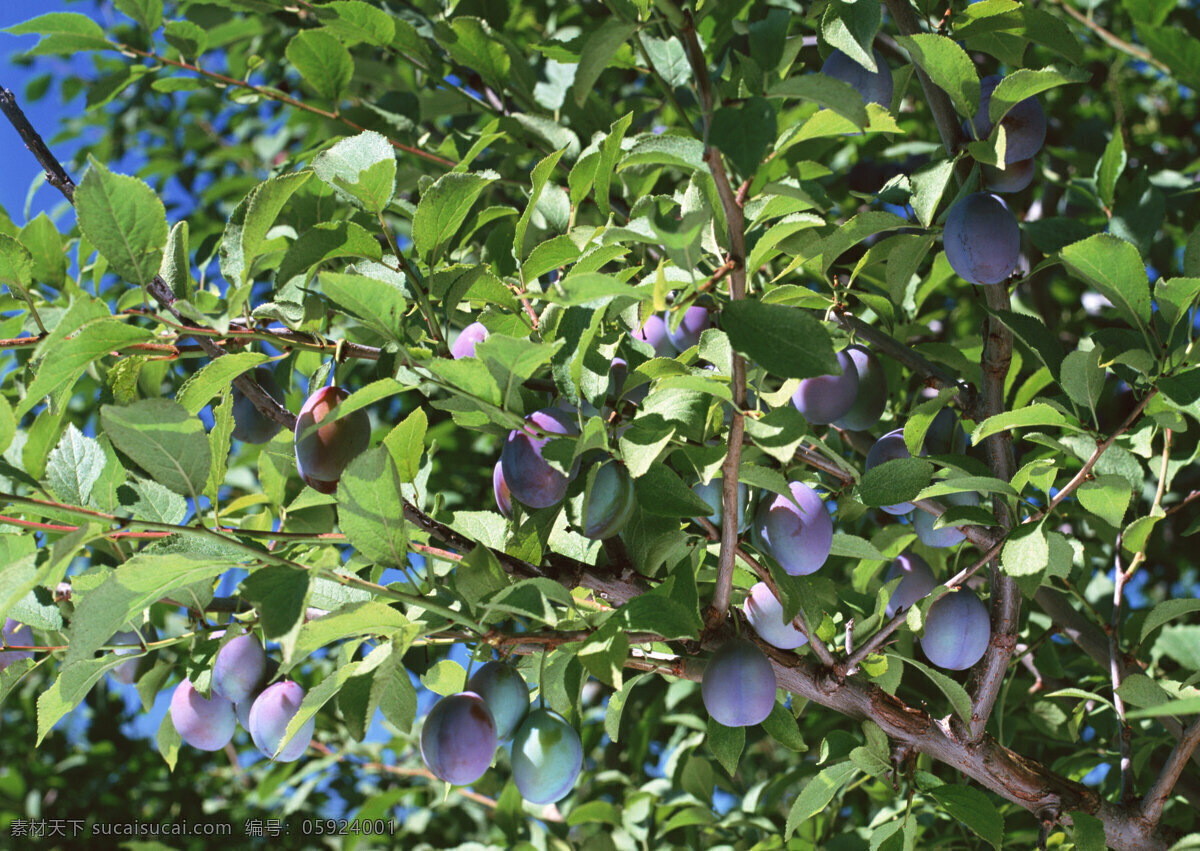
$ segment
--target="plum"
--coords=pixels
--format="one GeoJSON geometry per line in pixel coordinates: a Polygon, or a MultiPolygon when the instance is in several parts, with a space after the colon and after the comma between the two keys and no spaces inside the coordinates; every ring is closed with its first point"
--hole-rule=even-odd
{"type": "MultiPolygon", "coordinates": [[[[865,469],[869,470],[888,461],[912,458],[905,443],[902,427],[887,433],[877,440],[868,452],[865,462],[865,469]]],[[[881,510],[894,515],[901,515],[912,511],[914,507],[912,503],[907,502],[882,506],[881,510]]]]}
{"type": "MultiPolygon", "coordinates": [[[[966,539],[959,527],[949,526],[935,529],[934,525],[936,521],[932,514],[922,511],[914,513],[913,524],[914,530],[921,541],[928,546],[935,548],[954,547],[966,539]]],[[[980,498],[977,492],[960,492],[945,495],[938,499],[952,506],[972,505],[979,506],[980,498]]]]}
{"type": "MultiPolygon", "coordinates": [[[[269,441],[282,429],[282,424],[272,419],[258,409],[253,402],[234,384],[232,392],[232,412],[234,423],[232,434],[234,438],[247,443],[261,444],[269,441]]],[[[253,377],[260,387],[281,406],[285,406],[285,393],[275,380],[271,368],[259,367],[254,370],[253,377]]]]}
{"type": "Polygon", "coordinates": [[[171,719],[183,742],[197,749],[208,751],[218,751],[231,741],[236,730],[236,716],[233,704],[227,699],[215,694],[206,700],[194,688],[189,679],[183,679],[172,694],[170,709],[171,719]]]}
{"type": "Polygon", "coordinates": [[[792,398],[793,404],[810,424],[827,425],[846,415],[855,403],[859,390],[859,375],[851,354],[845,349],[836,355],[842,371],[837,375],[824,375],[802,380],[792,398]]]}
{"type": "Polygon", "coordinates": [[[438,778],[455,785],[464,785],[474,782],[486,772],[492,761],[498,742],[496,725],[488,706],[480,695],[469,690],[441,698],[428,713],[421,731],[420,748],[424,764],[438,778]]]}
{"type": "Polygon", "coordinates": [[[498,459],[493,470],[493,493],[498,510],[505,518],[512,519],[512,508],[511,495],[503,474],[501,463],[498,459]]]}
{"type": "Polygon", "coordinates": [[[712,326],[710,311],[704,306],[692,306],[685,310],[681,321],[676,329],[672,330],[669,323],[666,330],[667,338],[676,351],[681,353],[698,344],[702,332],[712,326]]]}
{"type": "Polygon", "coordinates": [[[873,48],[873,55],[877,70],[873,73],[846,54],[839,50],[834,50],[822,65],[820,73],[850,84],[862,97],[865,103],[877,103],[886,109],[890,107],[893,93],[893,80],[891,71],[880,51],[873,48]]]}
{"type": "Polygon", "coordinates": [[[280,746],[289,723],[298,712],[305,693],[302,687],[294,681],[284,680],[266,687],[254,700],[249,712],[247,728],[256,747],[265,755],[277,762],[291,762],[297,760],[307,749],[312,740],[315,728],[315,718],[309,718],[280,751],[280,746]]]}
{"type": "Polygon", "coordinates": [[[650,345],[654,350],[656,357],[669,357],[672,353],[672,346],[667,337],[667,323],[660,314],[652,314],[641,327],[633,332],[634,337],[650,345]]]}
{"type": "Polygon", "coordinates": [[[632,516],[636,504],[633,480],[624,464],[611,459],[598,467],[584,498],[582,535],[591,539],[600,540],[614,536],[625,526],[632,516]]]}
{"type": "MultiPolygon", "coordinates": [[[[6,621],[2,631],[4,644],[16,646],[34,646],[34,639],[31,629],[26,625],[10,617],[6,621]]],[[[33,658],[33,651],[8,651],[0,653],[0,671],[19,659],[33,658]]]]}
{"type": "MultiPolygon", "coordinates": [[[[547,508],[561,501],[573,476],[565,475],[554,468],[542,456],[542,450],[551,438],[537,436],[529,429],[515,429],[509,433],[500,458],[503,478],[513,499],[532,509],[547,508]]],[[[569,414],[557,408],[545,408],[528,415],[526,421],[547,434],[574,436],[579,432],[569,414]]]]}
{"type": "Polygon", "coordinates": [[[902,553],[892,564],[885,574],[883,580],[885,584],[899,578],[900,582],[892,592],[885,609],[887,617],[892,617],[898,613],[907,609],[928,595],[938,585],[933,573],[927,562],[916,553],[902,553]]]}
{"type": "MultiPolygon", "coordinates": [[[[116,656],[137,655],[129,660],[110,670],[109,675],[116,681],[126,685],[131,684],[135,681],[142,658],[142,651],[143,637],[134,630],[128,630],[115,633],[107,643],[114,645],[133,645],[127,648],[113,651],[116,656]]],[[[155,640],[155,631],[152,625],[147,625],[143,630],[145,641],[155,640]]]]}
{"type": "Polygon", "coordinates": [[[466,685],[466,691],[478,694],[483,700],[491,713],[496,729],[496,736],[499,741],[507,740],[512,735],[528,713],[530,701],[528,687],[518,671],[511,666],[497,661],[487,663],[472,675],[466,685]]]}
{"type": "Polygon", "coordinates": [[[923,443],[923,454],[934,455],[961,455],[966,451],[967,436],[959,421],[958,416],[952,408],[942,408],[933,419],[926,432],[923,443]]]}
{"type": "Polygon", "coordinates": [[[967,670],[983,657],[990,640],[990,618],[987,608],[971,590],[961,589],[956,592],[946,594],[935,601],[927,610],[921,646],[927,658],[938,667],[950,670],[967,670]]]}
{"type": "Polygon", "coordinates": [[[458,334],[451,347],[451,355],[455,359],[474,357],[476,345],[488,338],[489,332],[481,322],[473,322],[465,328],[458,334]]]}
{"type": "Polygon", "coordinates": [[[334,386],[326,386],[316,391],[305,401],[297,418],[295,429],[295,449],[298,471],[305,482],[322,493],[333,493],[344,470],[354,458],[369,447],[371,427],[367,413],[360,409],[327,425],[317,427],[334,407],[348,398],[349,392],[334,386]]]}
{"type": "Polygon", "coordinates": [[[943,234],[944,248],[948,262],[958,276],[976,285],[989,285],[1001,283],[1009,277],[1018,264],[1020,252],[1020,232],[1015,216],[999,199],[988,193],[978,192],[966,196],[952,206],[946,220],[943,234]]]}
{"type": "Polygon", "coordinates": [[[574,785],[582,766],[582,743],[576,730],[559,714],[549,709],[541,708],[531,711],[515,733],[512,744],[511,762],[513,778],[522,797],[531,804],[546,804],[556,802],[566,796],[574,785]]]}
{"type": "Polygon", "coordinates": [[[871,351],[861,344],[852,344],[844,350],[854,364],[858,377],[858,387],[854,402],[846,413],[834,420],[834,424],[841,428],[856,431],[868,430],[877,424],[885,408],[889,393],[886,373],[880,361],[871,351]]]}
{"type": "Polygon", "coordinates": [[[266,673],[266,655],[261,643],[253,634],[243,634],[232,639],[218,651],[212,670],[212,691],[236,704],[244,702],[260,689],[266,673]]]}
{"type": "Polygon", "coordinates": [[[1035,160],[1030,158],[1009,163],[1003,167],[987,165],[982,165],[982,171],[984,182],[990,192],[1013,193],[1021,191],[1031,184],[1035,171],[1035,160]]]}
{"type": "Polygon", "coordinates": [[[807,639],[803,632],[783,620],[783,605],[766,584],[761,582],[754,584],[744,603],[744,612],[748,621],[762,640],[779,649],[788,650],[797,648],[807,643],[807,639]]]}
{"type": "Polygon", "coordinates": [[[767,495],[761,500],[756,514],[754,530],[761,547],[775,559],[789,575],[808,575],[820,569],[827,559],[832,548],[833,526],[832,519],[819,495],[808,486],[798,482],[790,482],[789,488],[795,502],[779,494],[767,495]]]}
{"type": "Polygon", "coordinates": [[[759,724],[768,717],[774,706],[777,686],[775,674],[770,662],[759,647],[747,639],[737,638],[725,643],[715,652],[704,671],[701,687],[703,702],[711,717],[725,727],[744,727],[759,724]]]}
{"type": "MultiPolygon", "coordinates": [[[[708,521],[719,529],[723,521],[723,478],[715,477],[707,483],[698,483],[692,487],[693,493],[709,505],[714,511],[707,516],[708,521]]],[[[746,509],[749,495],[747,486],[739,481],[737,489],[738,523],[738,533],[744,532],[750,523],[746,509]]]]}
{"type": "MultiPolygon", "coordinates": [[[[1010,164],[1032,158],[1041,148],[1045,141],[1047,126],[1045,112],[1036,97],[1029,97],[1015,104],[1000,122],[1005,130],[1005,163],[1010,164]]],[[[979,109],[971,122],[964,122],[963,129],[967,136],[973,139],[987,138],[991,133],[993,126],[989,116],[990,102],[993,93],[1003,78],[999,75],[991,75],[981,80],[981,97],[979,109]]]]}

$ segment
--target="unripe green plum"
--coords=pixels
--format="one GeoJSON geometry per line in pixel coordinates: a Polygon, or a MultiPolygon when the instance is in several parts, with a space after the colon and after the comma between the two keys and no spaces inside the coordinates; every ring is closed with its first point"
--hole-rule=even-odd
{"type": "MultiPolygon", "coordinates": [[[[707,483],[698,483],[692,487],[692,491],[702,500],[708,504],[713,511],[706,519],[720,530],[723,522],[723,478],[715,477],[707,483]]],[[[747,507],[749,492],[745,483],[739,482],[737,488],[738,523],[737,528],[740,534],[748,528],[749,522],[747,507]]]]}
{"type": "Polygon", "coordinates": [[[312,740],[315,729],[315,718],[308,719],[277,755],[276,752],[282,742],[289,723],[298,712],[305,693],[302,687],[293,681],[285,680],[269,685],[255,699],[249,711],[247,728],[255,745],[262,753],[278,762],[293,762],[304,754],[312,740]]]}
{"type": "MultiPolygon", "coordinates": [[[[904,440],[903,429],[896,429],[880,437],[872,446],[866,457],[864,469],[868,470],[892,460],[908,459],[912,457],[908,450],[904,440]]],[[[901,515],[912,511],[914,507],[912,503],[903,503],[881,506],[881,510],[894,515],[901,515]]]]}
{"type": "Polygon", "coordinates": [[[487,339],[489,334],[485,326],[479,322],[473,322],[460,332],[451,346],[451,355],[455,360],[475,356],[475,348],[478,343],[487,339]]]}
{"type": "Polygon", "coordinates": [[[609,460],[598,467],[585,495],[583,514],[584,520],[582,534],[594,540],[600,540],[614,536],[627,524],[633,513],[636,503],[633,480],[625,465],[615,460],[609,460]]]}
{"type": "Polygon", "coordinates": [[[859,375],[851,354],[845,349],[836,355],[841,371],[838,375],[825,375],[802,380],[792,398],[793,404],[810,424],[827,425],[846,415],[854,405],[859,391],[859,375]]]}
{"type": "MultiPolygon", "coordinates": [[[[6,621],[2,631],[4,644],[16,646],[34,646],[34,641],[31,629],[26,625],[10,617],[6,621]]],[[[32,658],[34,654],[30,651],[6,651],[0,653],[0,671],[17,660],[32,658]]]]}
{"type": "MultiPolygon", "coordinates": [[[[509,433],[501,455],[502,475],[512,497],[525,506],[535,509],[547,508],[561,501],[574,474],[565,476],[543,458],[542,451],[551,438],[538,436],[530,429],[515,429],[509,433]]],[[[557,408],[545,408],[528,415],[526,421],[547,434],[573,436],[579,432],[569,414],[557,408]]]]}
{"type": "Polygon", "coordinates": [[[880,51],[874,47],[872,51],[877,70],[873,73],[846,54],[839,50],[834,50],[824,62],[820,73],[850,84],[862,97],[865,103],[876,103],[886,108],[890,108],[893,92],[893,80],[891,71],[880,51]]]}
{"type": "Polygon", "coordinates": [[[483,775],[490,765],[498,743],[496,724],[487,705],[481,696],[470,690],[441,698],[430,711],[422,727],[420,742],[422,758],[427,768],[438,778],[455,785],[465,785],[473,782],[483,775]]]}
{"type": "Polygon", "coordinates": [[[803,632],[784,620],[783,606],[766,583],[760,582],[754,585],[745,601],[743,609],[747,619],[759,637],[771,646],[784,650],[795,649],[807,643],[807,639],[803,632]]]}
{"type": "Polygon", "coordinates": [[[759,724],[767,718],[774,707],[777,684],[773,668],[764,653],[752,642],[738,637],[727,642],[716,651],[708,663],[703,676],[701,687],[703,702],[712,719],[727,727],[744,727],[759,724]]]}
{"type": "Polygon", "coordinates": [[[937,583],[931,568],[925,560],[917,554],[909,552],[900,555],[892,564],[884,576],[884,584],[899,578],[900,582],[892,592],[885,609],[886,615],[891,617],[908,608],[931,593],[937,583]]]}
{"type": "Polygon", "coordinates": [[[197,749],[208,751],[218,751],[231,741],[236,729],[236,717],[233,704],[225,698],[214,694],[207,701],[195,690],[190,680],[184,679],[176,688],[171,698],[170,711],[172,721],[183,742],[197,749]]]}
{"type": "MultiPolygon", "coordinates": [[[[1036,97],[1030,97],[1015,104],[1001,121],[1005,134],[1005,163],[1010,164],[1033,157],[1042,147],[1045,141],[1047,126],[1045,112],[1036,97]]],[[[981,97],[979,109],[972,122],[964,122],[964,131],[970,138],[981,139],[989,136],[993,126],[990,117],[990,101],[993,93],[1002,80],[1001,75],[991,75],[981,80],[981,97]]]]}
{"type": "Polygon", "coordinates": [[[244,634],[233,638],[220,649],[213,664],[212,675],[212,691],[237,704],[247,700],[261,688],[266,672],[266,654],[257,637],[252,634],[244,634]]]}
{"type": "Polygon", "coordinates": [[[844,350],[854,364],[858,377],[858,386],[855,399],[848,411],[834,422],[838,427],[855,431],[863,431],[874,427],[882,416],[889,394],[886,372],[875,354],[861,344],[852,344],[844,350]]]}
{"type": "Polygon", "coordinates": [[[561,715],[548,709],[540,708],[531,711],[517,730],[513,738],[511,759],[513,778],[523,799],[535,804],[546,804],[559,801],[571,791],[582,768],[582,744],[578,733],[561,715]]]}
{"type": "Polygon", "coordinates": [[[987,608],[972,591],[964,588],[941,597],[932,604],[926,614],[921,646],[927,658],[938,667],[950,670],[967,670],[983,657],[990,640],[990,618],[987,608]]]}
{"type": "Polygon", "coordinates": [[[944,248],[948,262],[958,276],[976,285],[992,285],[1001,283],[1008,278],[1016,267],[1020,257],[1020,232],[1015,216],[999,199],[988,193],[978,192],[966,196],[952,206],[947,217],[943,234],[944,248]]]}
{"type": "Polygon", "coordinates": [[[519,672],[513,667],[497,661],[487,663],[472,675],[466,686],[466,691],[478,694],[486,704],[495,723],[497,739],[503,741],[511,737],[528,713],[530,704],[528,687],[519,672]]]}
{"type": "MultiPolygon", "coordinates": [[[[282,424],[272,419],[258,409],[250,399],[245,396],[235,384],[232,390],[232,412],[234,423],[232,434],[234,438],[247,443],[261,444],[269,441],[282,429],[282,424]]],[[[285,393],[275,380],[272,370],[266,367],[257,367],[253,372],[253,376],[258,385],[281,406],[285,406],[285,393]]]]}
{"type": "Polygon", "coordinates": [[[333,493],[342,474],[351,461],[369,447],[371,427],[367,413],[361,409],[324,426],[319,425],[333,408],[350,396],[347,391],[335,386],[326,386],[313,393],[305,402],[296,421],[294,442],[298,471],[305,482],[322,493],[333,493]]]}
{"type": "Polygon", "coordinates": [[[831,552],[833,533],[832,519],[821,498],[813,489],[802,483],[790,482],[789,488],[795,502],[781,495],[773,494],[764,495],[756,514],[754,530],[759,544],[789,575],[808,575],[821,568],[831,552]]]}
{"type": "MultiPolygon", "coordinates": [[[[965,540],[965,536],[959,527],[947,526],[936,529],[934,527],[936,520],[931,514],[923,511],[914,512],[913,524],[914,530],[921,541],[928,546],[936,548],[946,548],[955,546],[965,540]]],[[[979,505],[980,498],[977,492],[959,492],[938,497],[938,500],[950,506],[979,505]]]]}
{"type": "Polygon", "coordinates": [[[1030,158],[1009,163],[1001,168],[984,164],[981,169],[985,185],[989,191],[1001,193],[1013,193],[1021,191],[1031,184],[1035,171],[1035,162],[1034,158],[1030,158]]]}

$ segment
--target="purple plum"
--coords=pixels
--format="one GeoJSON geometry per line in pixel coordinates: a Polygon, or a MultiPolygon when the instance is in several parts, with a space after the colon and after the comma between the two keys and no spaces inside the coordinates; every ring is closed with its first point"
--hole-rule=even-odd
{"type": "Polygon", "coordinates": [[[777,561],[789,575],[805,575],[813,573],[822,567],[831,552],[833,533],[832,519],[821,498],[813,489],[802,483],[790,482],[789,488],[795,502],[781,495],[767,494],[761,499],[755,520],[755,532],[761,547],[777,561]]]}
{"type": "Polygon", "coordinates": [[[777,686],[775,674],[770,662],[759,647],[747,639],[737,638],[724,643],[713,655],[704,671],[701,687],[703,702],[711,717],[725,727],[744,727],[759,724],[768,717],[774,706],[777,686]]]}
{"type": "Polygon", "coordinates": [[[215,751],[222,748],[231,741],[236,729],[236,716],[232,702],[214,693],[207,701],[195,690],[190,680],[184,679],[177,686],[171,698],[170,711],[172,721],[183,742],[195,748],[206,751],[215,751]]]}
{"type": "Polygon", "coordinates": [[[846,349],[836,354],[841,371],[838,375],[824,375],[802,380],[792,398],[793,405],[801,412],[810,424],[827,425],[846,415],[854,405],[859,391],[859,376],[853,358],[846,349]]]}
{"type": "MultiPolygon", "coordinates": [[[[542,451],[551,438],[536,436],[532,429],[515,429],[509,433],[500,458],[503,478],[513,499],[530,508],[536,509],[547,508],[561,501],[573,476],[565,475],[550,465],[542,456],[542,451]]],[[[556,408],[545,408],[527,416],[526,421],[547,434],[573,436],[579,434],[575,423],[568,413],[556,408]]]]}
{"type": "Polygon", "coordinates": [[[795,649],[807,643],[807,639],[804,633],[783,619],[783,606],[766,583],[760,582],[754,585],[746,599],[743,608],[747,619],[759,637],[768,644],[782,650],[795,649]]]}
{"type": "Polygon", "coordinates": [[[949,670],[967,670],[983,657],[990,641],[991,628],[988,609],[971,590],[961,589],[956,592],[948,593],[936,600],[927,610],[921,646],[926,656],[934,665],[949,670]]]}
{"type": "Polygon", "coordinates": [[[438,778],[455,785],[465,785],[473,782],[483,775],[490,765],[498,743],[496,725],[488,706],[480,695],[468,691],[444,697],[433,706],[425,720],[420,737],[420,749],[425,766],[438,778]]]}
{"type": "Polygon", "coordinates": [[[265,755],[277,762],[293,762],[304,754],[312,740],[315,728],[315,718],[309,718],[280,751],[280,746],[289,723],[298,712],[305,693],[302,687],[293,681],[285,680],[273,684],[264,689],[253,702],[249,711],[247,728],[256,747],[265,755]]]}

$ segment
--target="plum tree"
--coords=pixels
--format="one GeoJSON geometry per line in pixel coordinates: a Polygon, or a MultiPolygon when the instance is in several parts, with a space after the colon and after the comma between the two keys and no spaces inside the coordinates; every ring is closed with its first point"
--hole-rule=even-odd
{"type": "MultiPolygon", "coordinates": [[[[30,627],[10,617],[6,621],[2,631],[4,645],[27,646],[34,646],[33,634],[30,627]]],[[[13,651],[0,652],[0,670],[2,670],[17,660],[30,658],[34,655],[32,651],[13,651]]]]}
{"type": "Polygon", "coordinates": [[[827,425],[846,415],[854,405],[859,391],[859,374],[850,352],[843,350],[836,355],[842,373],[835,375],[831,374],[801,380],[792,398],[793,405],[801,412],[810,424],[827,425]]]}
{"type": "Polygon", "coordinates": [[[686,309],[677,327],[673,329],[668,320],[666,334],[668,340],[677,352],[681,353],[694,346],[698,345],[701,333],[712,325],[711,314],[707,307],[695,305],[686,309]]]}
{"type": "Polygon", "coordinates": [[[228,699],[215,694],[206,699],[196,690],[189,679],[184,679],[177,686],[172,696],[169,710],[172,721],[183,742],[199,750],[214,751],[221,749],[231,741],[236,730],[237,720],[233,705],[228,699]]]}
{"type": "Polygon", "coordinates": [[[326,425],[320,425],[334,407],[347,399],[350,393],[339,387],[327,386],[319,389],[306,400],[296,420],[294,444],[298,471],[305,482],[322,493],[333,493],[347,465],[369,447],[371,426],[367,412],[361,409],[326,425]]]}
{"type": "MultiPolygon", "coordinates": [[[[1047,126],[1045,113],[1036,97],[1029,97],[1015,104],[1000,121],[1005,133],[1005,163],[1009,164],[1032,158],[1042,147],[1045,141],[1047,126]]],[[[978,111],[970,122],[964,122],[963,129],[970,138],[979,139],[988,137],[992,133],[993,124],[990,118],[990,103],[992,95],[1003,78],[999,75],[989,75],[981,80],[981,97],[978,111]]]]}
{"type": "Polygon", "coordinates": [[[656,357],[669,357],[673,353],[671,341],[667,338],[667,323],[660,314],[655,313],[650,315],[642,326],[633,332],[634,337],[650,345],[654,350],[656,357]]]}
{"type": "MultiPolygon", "coordinates": [[[[234,384],[232,392],[232,412],[234,421],[233,438],[248,443],[261,444],[269,441],[281,430],[282,425],[263,413],[234,384]]],[[[285,393],[275,380],[273,371],[266,367],[257,367],[253,372],[255,381],[281,406],[285,406],[285,393]]]]}
{"type": "Polygon", "coordinates": [[[1008,278],[1018,263],[1020,251],[1020,231],[1015,217],[999,199],[987,193],[980,192],[966,195],[952,206],[946,219],[943,235],[944,247],[948,262],[959,277],[979,286],[997,284],[1008,278]]]}
{"type": "MultiPolygon", "coordinates": [[[[929,513],[922,511],[916,511],[913,518],[913,527],[919,539],[928,546],[936,548],[946,548],[956,546],[964,540],[965,536],[959,527],[950,526],[934,529],[936,519],[929,513]]],[[[980,502],[979,493],[968,491],[948,494],[937,498],[950,506],[978,506],[980,502]]]]}
{"type": "Polygon", "coordinates": [[[497,508],[502,515],[508,519],[512,519],[512,504],[510,491],[504,478],[501,461],[497,460],[494,466],[492,478],[493,484],[493,493],[497,508]]]}
{"type": "Polygon", "coordinates": [[[744,727],[759,724],[767,718],[774,707],[777,684],[774,671],[768,659],[759,647],[747,639],[735,638],[722,645],[713,655],[706,666],[701,683],[702,698],[706,709],[713,719],[726,727],[744,727]]]}
{"type": "Polygon", "coordinates": [[[420,750],[425,766],[438,778],[455,785],[465,785],[473,782],[483,775],[490,765],[498,743],[497,727],[488,706],[480,695],[470,691],[445,696],[436,702],[426,717],[420,736],[420,750]]]}
{"type": "MultiPolygon", "coordinates": [[[[866,471],[890,461],[912,458],[905,442],[902,428],[887,433],[874,442],[867,454],[864,465],[866,471]]],[[[906,502],[882,506],[881,510],[894,515],[901,515],[912,511],[914,507],[912,503],[906,502]]]]}
{"type": "Polygon", "coordinates": [[[754,531],[762,548],[768,553],[791,575],[807,575],[821,569],[832,549],[833,527],[832,519],[819,495],[811,488],[801,482],[790,482],[789,487],[792,498],[777,494],[766,495],[760,500],[755,519],[754,531]]]}
{"type": "Polygon", "coordinates": [[[266,673],[266,655],[262,645],[254,634],[247,633],[231,639],[217,652],[212,671],[212,691],[237,704],[248,700],[261,686],[266,673]]]}
{"type": "Polygon", "coordinates": [[[573,787],[582,767],[582,745],[578,732],[559,714],[547,708],[539,708],[530,712],[513,737],[511,759],[513,779],[523,799],[531,803],[544,804],[556,802],[566,796],[573,787]]]}
{"type": "Polygon", "coordinates": [[[901,554],[889,567],[883,578],[885,584],[900,578],[899,583],[892,592],[885,609],[887,617],[892,617],[927,596],[936,587],[937,583],[931,568],[923,558],[915,553],[907,552],[901,554]]]}
{"type": "Polygon", "coordinates": [[[451,346],[451,355],[455,360],[475,356],[475,348],[478,343],[487,339],[489,335],[487,328],[481,323],[477,321],[470,324],[459,333],[451,346]]]}
{"type": "MultiPolygon", "coordinates": [[[[541,454],[551,437],[538,437],[531,428],[512,430],[508,436],[500,458],[503,479],[512,497],[525,506],[535,509],[547,508],[561,501],[573,476],[557,471],[541,454]]],[[[526,422],[549,435],[574,436],[579,432],[569,414],[558,408],[545,408],[528,415],[526,422]]]]}
{"type": "Polygon", "coordinates": [[[488,707],[495,724],[497,740],[503,741],[511,737],[528,713],[530,703],[528,687],[519,672],[513,666],[497,661],[490,661],[483,666],[471,676],[466,685],[466,691],[478,694],[488,707]]]}
{"type": "Polygon", "coordinates": [[[920,644],[927,658],[936,666],[950,670],[967,670],[983,657],[990,640],[990,621],[988,609],[971,590],[963,588],[946,594],[934,601],[926,613],[924,629],[920,644]]]}
{"type": "Polygon", "coordinates": [[[875,103],[886,108],[890,107],[893,94],[893,79],[891,71],[880,51],[876,48],[871,48],[876,66],[874,73],[840,50],[834,50],[826,59],[822,65],[820,73],[848,83],[856,90],[866,103],[875,103]]]}
{"type": "Polygon", "coordinates": [[[807,638],[803,632],[784,620],[784,613],[782,604],[766,583],[759,582],[752,587],[744,603],[743,609],[746,617],[758,636],[767,643],[779,649],[787,650],[797,648],[807,643],[807,638]]]}
{"type": "Polygon", "coordinates": [[[636,503],[633,480],[624,464],[613,458],[599,465],[589,474],[587,488],[584,495],[583,518],[581,533],[588,538],[599,540],[614,536],[626,525],[632,516],[636,503]]]}
{"type": "MultiPolygon", "coordinates": [[[[692,486],[692,490],[698,497],[709,505],[714,511],[706,517],[708,521],[719,528],[722,524],[723,512],[723,480],[719,477],[715,477],[707,483],[698,483],[692,486]]],[[[749,497],[749,490],[745,483],[739,482],[737,489],[738,521],[738,533],[744,532],[748,526],[747,502],[749,497]]]]}
{"type": "Polygon", "coordinates": [[[305,693],[300,685],[289,679],[272,684],[263,690],[253,702],[249,711],[247,729],[256,747],[265,755],[277,762],[291,762],[297,760],[307,750],[315,732],[315,717],[310,718],[301,725],[293,737],[280,749],[289,723],[298,712],[305,693]]]}
{"type": "Polygon", "coordinates": [[[1005,193],[1013,193],[1021,191],[1030,185],[1035,173],[1035,158],[1029,158],[1012,162],[1000,167],[984,164],[981,169],[984,183],[987,189],[992,192],[1005,193]]]}
{"type": "Polygon", "coordinates": [[[859,380],[854,401],[845,413],[833,421],[838,427],[856,431],[868,430],[877,424],[885,409],[889,394],[889,390],[886,373],[882,364],[872,351],[858,343],[847,346],[844,352],[852,361],[859,380]]]}

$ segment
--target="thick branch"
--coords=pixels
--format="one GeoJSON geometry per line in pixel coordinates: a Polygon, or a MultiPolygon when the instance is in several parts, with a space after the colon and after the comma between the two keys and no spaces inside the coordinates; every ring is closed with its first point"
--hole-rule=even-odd
{"type": "Polygon", "coordinates": [[[1200,718],[1196,718],[1188,727],[1164,764],[1159,776],[1142,801],[1142,818],[1147,834],[1156,828],[1164,807],[1181,775],[1184,768],[1189,759],[1194,757],[1197,747],[1200,743],[1200,718]]]}

